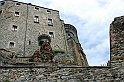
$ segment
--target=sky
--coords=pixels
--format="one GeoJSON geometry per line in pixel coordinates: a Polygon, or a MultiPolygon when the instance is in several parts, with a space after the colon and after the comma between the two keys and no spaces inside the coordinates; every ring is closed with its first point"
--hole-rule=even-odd
{"type": "Polygon", "coordinates": [[[66,22],[64,23],[71,24],[76,27],[76,28],[78,32],[78,37],[83,49],[85,54],[86,54],[87,59],[90,66],[100,66],[107,63],[108,60],[110,60],[110,50],[109,33],[109,27],[115,17],[122,16],[124,15],[124,0],[15,0],[18,1],[26,3],[31,3],[34,5],[35,5],[52,9],[57,10],[58,10],[60,14],[60,18],[66,22]]]}

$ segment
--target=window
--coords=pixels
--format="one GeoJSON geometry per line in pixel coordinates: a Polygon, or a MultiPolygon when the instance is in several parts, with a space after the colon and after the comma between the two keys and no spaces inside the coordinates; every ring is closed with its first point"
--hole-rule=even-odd
{"type": "Polygon", "coordinates": [[[68,34],[68,38],[72,37],[70,36],[72,35],[68,34]]]}
{"type": "Polygon", "coordinates": [[[0,10],[0,16],[2,14],[2,10],[0,10]]]}
{"type": "Polygon", "coordinates": [[[46,11],[48,12],[46,13],[51,14],[51,11],[49,10],[46,11]]]}
{"type": "Polygon", "coordinates": [[[16,3],[17,6],[22,5],[20,3],[16,3]]]}
{"type": "Polygon", "coordinates": [[[1,4],[2,5],[4,5],[6,3],[2,1],[1,4]]]}
{"type": "Polygon", "coordinates": [[[15,12],[15,16],[19,16],[19,12],[15,12]]]}
{"type": "Polygon", "coordinates": [[[54,36],[53,32],[49,32],[49,36],[52,38],[54,38],[54,36]]]}
{"type": "Polygon", "coordinates": [[[52,19],[48,19],[48,24],[49,26],[53,26],[52,19]]]}
{"type": "Polygon", "coordinates": [[[29,40],[29,45],[31,45],[31,40],[29,40]]]}
{"type": "Polygon", "coordinates": [[[17,26],[15,25],[12,26],[12,31],[17,31],[17,26]]]}
{"type": "Polygon", "coordinates": [[[35,7],[35,10],[39,10],[39,8],[37,7],[35,7]]]}
{"type": "Polygon", "coordinates": [[[15,45],[14,42],[10,42],[9,46],[10,48],[14,48],[15,45]]]}
{"type": "Polygon", "coordinates": [[[39,18],[40,17],[36,16],[34,18],[34,23],[39,23],[39,18]]]}

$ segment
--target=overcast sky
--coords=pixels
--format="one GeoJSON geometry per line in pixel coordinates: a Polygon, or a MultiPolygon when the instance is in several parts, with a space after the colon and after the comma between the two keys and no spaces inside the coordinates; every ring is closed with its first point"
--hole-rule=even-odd
{"type": "Polygon", "coordinates": [[[27,3],[31,3],[34,5],[35,5],[52,9],[57,10],[60,12],[60,18],[66,23],[72,24],[73,25],[77,28],[79,40],[86,55],[89,65],[96,66],[103,64],[105,64],[110,58],[110,53],[109,34],[109,28],[110,24],[114,19],[116,17],[124,15],[124,0],[16,0],[18,1],[27,3]]]}

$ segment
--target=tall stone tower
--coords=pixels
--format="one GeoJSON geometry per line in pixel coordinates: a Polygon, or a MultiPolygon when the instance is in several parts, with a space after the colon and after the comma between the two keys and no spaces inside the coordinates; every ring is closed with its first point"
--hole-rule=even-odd
{"type": "Polygon", "coordinates": [[[51,46],[53,50],[62,50],[68,52],[70,52],[71,51],[76,58],[77,62],[79,61],[78,65],[88,65],[87,60],[84,53],[78,40],[77,32],[75,27],[69,24],[65,24],[63,20],[61,20],[59,15],[59,11],[34,5],[33,5],[30,3],[26,3],[10,0],[5,0],[0,2],[0,43],[0,49],[6,49],[10,51],[14,52],[23,57],[30,56],[35,52],[35,50],[39,49],[38,42],[38,36],[45,34],[49,35],[51,38],[51,46]],[[72,48],[73,47],[75,48],[72,48]]]}
{"type": "Polygon", "coordinates": [[[110,47],[111,61],[119,60],[123,60],[124,58],[124,16],[119,16],[121,17],[116,17],[112,23],[110,25],[110,47]]]}

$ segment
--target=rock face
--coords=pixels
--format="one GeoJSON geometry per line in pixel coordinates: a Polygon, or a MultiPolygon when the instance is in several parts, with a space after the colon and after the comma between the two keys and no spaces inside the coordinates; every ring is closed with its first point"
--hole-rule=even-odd
{"type": "Polygon", "coordinates": [[[4,63],[5,64],[12,64],[15,60],[15,53],[7,50],[5,49],[0,49],[0,61],[4,63]]]}
{"type": "Polygon", "coordinates": [[[48,35],[44,34],[42,34],[42,35],[38,37],[39,47],[40,45],[40,51],[38,50],[35,51],[31,59],[32,62],[45,62],[52,61],[54,54],[53,56],[51,45],[50,46],[51,39],[48,35]]]}

